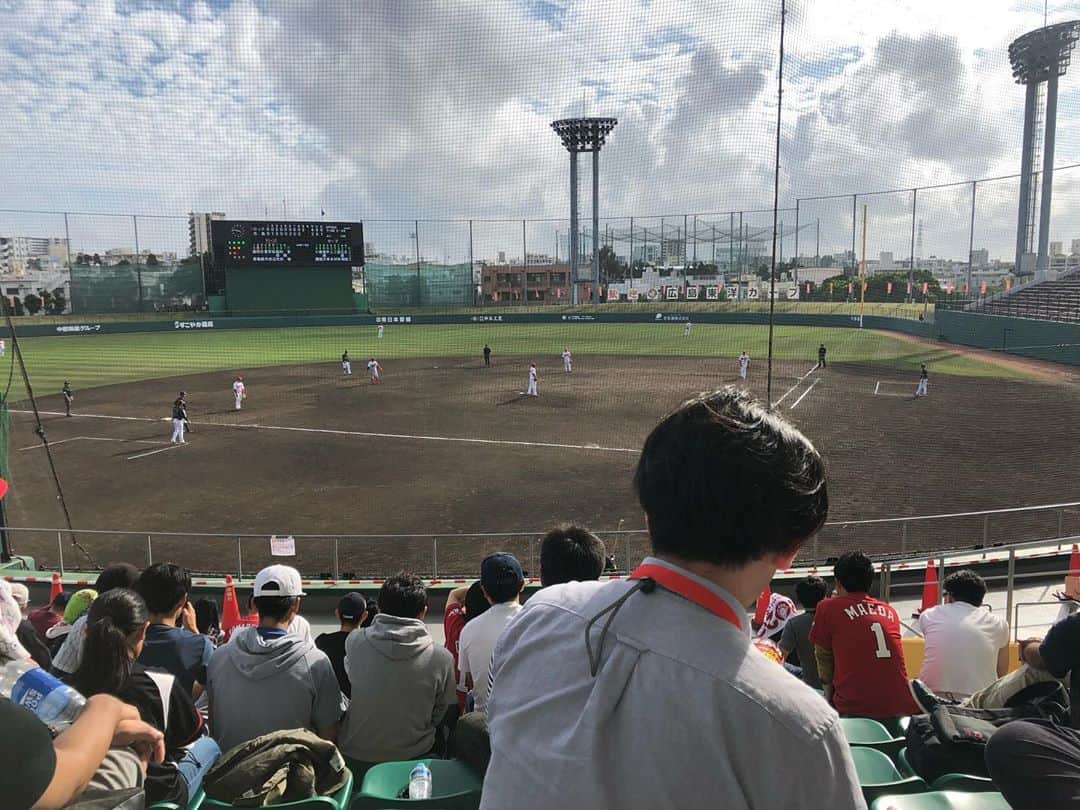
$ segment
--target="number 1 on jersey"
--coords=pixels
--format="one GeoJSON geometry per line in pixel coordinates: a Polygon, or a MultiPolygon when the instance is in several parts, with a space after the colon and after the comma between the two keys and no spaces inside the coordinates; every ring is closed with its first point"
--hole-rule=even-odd
{"type": "Polygon", "coordinates": [[[877,644],[876,655],[877,658],[891,658],[891,653],[886,644],[885,634],[881,624],[877,622],[870,624],[870,628],[875,636],[877,644]]]}

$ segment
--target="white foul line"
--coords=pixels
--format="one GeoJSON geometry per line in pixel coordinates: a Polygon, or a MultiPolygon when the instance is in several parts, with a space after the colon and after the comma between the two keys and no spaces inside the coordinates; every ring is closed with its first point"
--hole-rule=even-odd
{"type": "Polygon", "coordinates": [[[798,379],[796,383],[783,394],[780,399],[773,403],[772,406],[774,408],[778,407],[809,375],[819,368],[816,365],[798,379]]]}
{"type": "MultiPolygon", "coordinates": [[[[78,436],[49,442],[49,446],[52,447],[64,443],[82,440],[89,441],[122,442],[138,443],[160,445],[168,442],[140,439],[128,439],[108,437],[98,437],[78,436]]],[[[29,450],[40,449],[45,445],[41,443],[17,449],[18,452],[29,450]]]]}
{"type": "Polygon", "coordinates": [[[879,379],[876,383],[874,394],[875,396],[878,395],[881,382],[879,379]]]}
{"type": "MultiPolygon", "coordinates": [[[[381,438],[493,445],[512,446],[625,453],[640,453],[640,448],[629,448],[607,447],[591,444],[578,445],[572,444],[458,437],[354,431],[285,426],[264,425],[245,423],[226,423],[201,420],[193,424],[203,426],[310,433],[371,438],[381,438]]],[[[131,421],[158,422],[159,418],[87,414],[77,414],[82,417],[131,421]]],[[[63,415],[58,412],[40,411],[45,415],[63,415]]],[[[13,409],[12,412],[24,414],[32,412],[13,409]]]]}
{"type": "Polygon", "coordinates": [[[168,446],[164,447],[139,454],[134,455],[126,458],[126,460],[133,460],[179,448],[181,444],[171,444],[168,446]]]}
{"type": "Polygon", "coordinates": [[[801,402],[820,381],[820,378],[816,379],[790,407],[789,410],[793,409],[801,402]]]}

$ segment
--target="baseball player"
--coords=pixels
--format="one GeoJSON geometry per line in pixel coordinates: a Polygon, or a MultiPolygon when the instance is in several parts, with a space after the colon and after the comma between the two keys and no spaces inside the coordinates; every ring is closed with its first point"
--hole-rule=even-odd
{"type": "Polygon", "coordinates": [[[173,429],[170,442],[176,444],[185,444],[184,433],[187,421],[185,392],[181,391],[173,404],[172,415],[172,425],[173,429]]]}
{"type": "Polygon", "coordinates": [[[539,377],[537,369],[534,363],[529,366],[527,395],[529,396],[538,397],[538,383],[539,377]]]}
{"type": "Polygon", "coordinates": [[[6,341],[0,337],[0,357],[3,357],[6,353],[6,341]]]}
{"type": "Polygon", "coordinates": [[[348,350],[345,350],[341,358],[341,362],[343,373],[346,375],[351,375],[351,362],[348,354],[348,350]]]}
{"type": "Polygon", "coordinates": [[[928,396],[928,374],[926,364],[921,364],[920,377],[914,396],[915,399],[928,396]]]}
{"type": "Polygon", "coordinates": [[[744,351],[738,356],[739,374],[741,379],[746,380],[750,363],[750,356],[744,351]]]}
{"type": "Polygon", "coordinates": [[[691,321],[687,320],[684,330],[684,337],[690,337],[692,329],[692,325],[691,321]]]}
{"type": "Polygon", "coordinates": [[[373,356],[367,364],[371,383],[376,384],[380,383],[380,376],[383,369],[377,360],[373,356]]]}
{"type": "Polygon", "coordinates": [[[484,363],[485,367],[489,367],[491,364],[491,349],[489,345],[485,343],[483,350],[484,363]]]}
{"type": "Polygon", "coordinates": [[[380,324],[377,329],[377,338],[381,340],[383,338],[384,330],[384,325],[380,324]]]}
{"type": "Polygon", "coordinates": [[[561,356],[563,361],[564,372],[568,373],[572,373],[572,354],[568,348],[564,348],[564,351],[561,356]]]}
{"type": "Polygon", "coordinates": [[[234,398],[235,411],[241,410],[243,400],[246,399],[246,390],[242,376],[237,376],[232,387],[234,398]]]}
{"type": "Polygon", "coordinates": [[[73,392],[72,392],[69,381],[65,380],[62,389],[62,393],[64,401],[67,418],[71,416],[71,404],[74,398],[73,392]]]}
{"type": "Polygon", "coordinates": [[[819,347],[818,352],[818,363],[817,368],[826,368],[826,355],[827,351],[823,342],[819,347]]]}

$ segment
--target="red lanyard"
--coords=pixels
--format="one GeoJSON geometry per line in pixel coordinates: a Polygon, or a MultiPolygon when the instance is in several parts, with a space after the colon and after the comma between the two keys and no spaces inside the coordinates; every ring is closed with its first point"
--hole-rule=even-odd
{"type": "Polygon", "coordinates": [[[727,602],[708,588],[684,575],[664,566],[644,562],[632,571],[629,580],[651,579],[664,588],[687,599],[742,630],[743,623],[727,602]]]}

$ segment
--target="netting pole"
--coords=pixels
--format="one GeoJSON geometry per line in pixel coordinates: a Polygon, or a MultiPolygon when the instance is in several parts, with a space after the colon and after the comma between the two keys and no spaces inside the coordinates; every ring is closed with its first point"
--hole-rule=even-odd
{"type": "Polygon", "coordinates": [[[634,218],[630,216],[629,221],[630,228],[629,245],[629,262],[628,264],[629,276],[631,280],[634,278],[632,266],[634,261],[633,257],[634,239],[634,218]]]}
{"type": "Polygon", "coordinates": [[[909,303],[914,303],[915,297],[913,276],[916,268],[915,255],[916,233],[917,195],[918,188],[913,188],[912,193],[911,237],[908,285],[909,287],[909,303]]]}
{"type": "MultiPolygon", "coordinates": [[[[69,286],[72,276],[72,263],[71,252],[72,254],[68,217],[66,210],[63,214],[65,234],[65,243],[67,258],[67,265],[69,281],[69,286]]],[[[73,310],[71,296],[69,293],[67,304],[68,308],[73,310]]]]}
{"type": "Polygon", "coordinates": [[[852,223],[851,232],[852,236],[851,243],[852,269],[852,275],[855,275],[855,271],[857,266],[856,235],[857,231],[856,227],[857,207],[857,194],[852,196],[853,201],[852,214],[852,223]]]}
{"type": "Polygon", "coordinates": [[[698,215],[695,214],[693,218],[693,259],[695,266],[697,263],[697,247],[698,237],[697,233],[698,215]]]}
{"type": "Polygon", "coordinates": [[[795,219],[794,251],[793,260],[793,277],[797,285],[799,280],[797,270],[799,266],[799,242],[800,220],[800,206],[801,200],[796,198],[795,219]]]}
{"type": "Polygon", "coordinates": [[[729,246],[729,257],[728,272],[732,272],[734,265],[734,212],[729,212],[729,230],[728,234],[729,246]]]}
{"type": "Polygon", "coordinates": [[[138,310],[140,313],[144,311],[143,292],[143,288],[141,274],[142,267],[141,262],[137,222],[137,215],[132,216],[133,223],[135,247],[135,255],[136,273],[138,289],[138,310]]]}
{"type": "Polygon", "coordinates": [[[774,171],[773,235],[772,244],[772,253],[770,267],[770,294],[768,344],[767,403],[772,408],[773,347],[777,250],[777,231],[779,184],[782,108],[784,49],[784,43],[786,12],[786,0],[781,0],[780,34],[778,75],[776,139],[774,171]]]}
{"type": "Polygon", "coordinates": [[[969,228],[969,242],[967,278],[967,290],[969,297],[973,297],[972,277],[973,273],[973,242],[976,207],[976,199],[977,181],[973,181],[971,192],[971,212],[969,228]]]}

